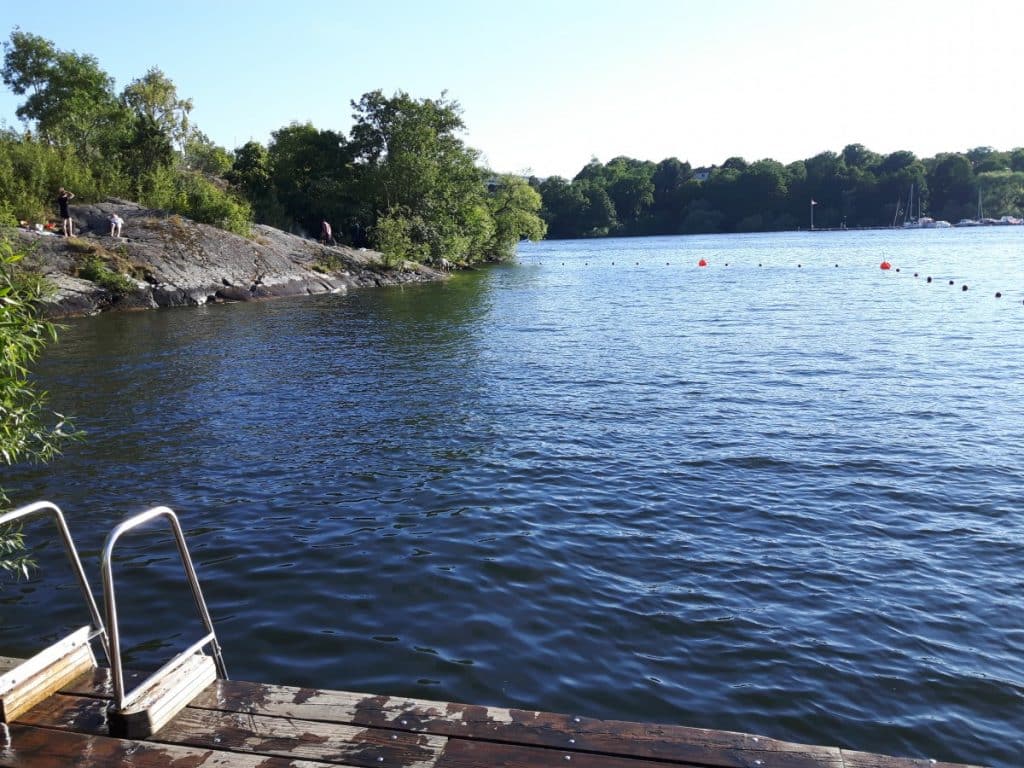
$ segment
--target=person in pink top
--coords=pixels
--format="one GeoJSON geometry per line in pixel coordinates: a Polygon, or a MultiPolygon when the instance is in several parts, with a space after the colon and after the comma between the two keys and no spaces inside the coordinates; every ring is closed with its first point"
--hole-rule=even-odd
{"type": "Polygon", "coordinates": [[[320,242],[326,245],[334,245],[335,243],[332,232],[332,228],[328,221],[324,219],[321,224],[321,231],[320,242]]]}

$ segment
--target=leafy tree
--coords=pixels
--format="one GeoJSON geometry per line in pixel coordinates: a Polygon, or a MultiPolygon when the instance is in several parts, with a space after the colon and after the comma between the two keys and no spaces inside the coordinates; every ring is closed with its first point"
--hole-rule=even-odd
{"type": "Polygon", "coordinates": [[[581,185],[581,191],[585,201],[581,214],[580,223],[583,234],[588,236],[607,235],[617,227],[616,213],[614,204],[604,188],[595,182],[589,182],[581,185]]]}
{"type": "Polygon", "coordinates": [[[479,153],[467,147],[457,135],[464,128],[459,105],[443,93],[439,99],[415,99],[400,91],[388,98],[379,90],[364,94],[359,101],[352,101],[355,122],[350,133],[350,141],[361,195],[370,205],[370,221],[366,222],[368,231],[380,232],[376,218],[402,219],[409,225],[406,229],[415,244],[428,246],[429,260],[448,258],[458,261],[470,261],[484,257],[479,250],[489,239],[483,172],[476,165],[479,153]],[[412,226],[420,221],[424,226],[412,226]]]}
{"type": "Polygon", "coordinates": [[[131,128],[123,143],[120,158],[121,165],[126,174],[126,182],[130,189],[132,199],[144,201],[152,200],[160,177],[160,171],[172,167],[176,158],[170,138],[150,115],[141,113],[134,116],[131,128]]]}
{"type": "Polygon", "coordinates": [[[742,226],[737,225],[737,229],[744,231],[764,230],[774,228],[774,221],[784,208],[788,191],[786,171],[782,164],[772,160],[759,160],[748,166],[734,182],[735,187],[733,197],[740,215],[747,213],[741,220],[742,226]]]}
{"type": "Polygon", "coordinates": [[[656,166],[652,163],[638,161],[623,157],[618,157],[609,162],[606,168],[608,181],[606,189],[615,207],[616,216],[621,224],[628,230],[635,231],[641,227],[641,223],[654,201],[654,185],[652,179],[656,166]]]}
{"type": "Polygon", "coordinates": [[[256,220],[268,224],[287,227],[287,217],[277,198],[277,194],[271,179],[269,154],[263,145],[254,141],[250,141],[236,150],[233,163],[225,178],[251,203],[256,220]]]}
{"type": "Polygon", "coordinates": [[[869,150],[862,144],[849,144],[842,150],[841,157],[846,168],[851,169],[870,170],[875,168],[881,160],[881,156],[876,153],[869,150]]]}
{"type": "Polygon", "coordinates": [[[272,140],[267,152],[267,168],[277,201],[281,204],[288,219],[289,228],[296,227],[307,232],[318,232],[321,219],[326,218],[335,222],[336,228],[351,209],[354,179],[351,169],[352,155],[345,137],[337,132],[317,129],[309,122],[301,124],[295,122],[272,133],[272,140]]]}
{"type": "Polygon", "coordinates": [[[519,176],[503,175],[487,200],[489,214],[493,222],[493,232],[485,248],[486,255],[490,258],[500,260],[509,259],[514,253],[516,244],[522,239],[540,240],[546,232],[546,225],[538,215],[542,203],[540,194],[519,176]]]}
{"type": "Polygon", "coordinates": [[[962,154],[949,153],[938,156],[929,174],[929,187],[931,194],[931,211],[939,217],[953,221],[973,215],[976,204],[976,184],[972,164],[969,158],[962,154]]]}
{"type": "Polygon", "coordinates": [[[1002,215],[1010,215],[1020,217],[1024,208],[1024,172],[1014,172],[1006,170],[979,173],[977,179],[981,193],[983,207],[987,216],[998,217],[1002,215]]]}
{"type": "Polygon", "coordinates": [[[746,170],[748,166],[747,161],[743,158],[738,156],[734,156],[729,158],[722,164],[722,168],[726,169],[739,171],[741,172],[746,170]]]}
{"type": "Polygon", "coordinates": [[[15,29],[4,46],[3,82],[17,95],[27,95],[26,101],[15,111],[18,117],[33,125],[38,133],[45,141],[74,151],[81,156],[99,160],[113,155],[104,151],[117,145],[126,127],[128,115],[114,94],[112,78],[100,68],[95,57],[57,50],[51,42],[39,36],[15,29]]]}
{"type": "Polygon", "coordinates": [[[172,142],[173,145],[183,150],[190,133],[189,115],[193,107],[192,99],[178,99],[176,86],[159,68],[153,67],[141,78],[135,79],[122,90],[122,101],[137,115],[143,117],[172,142]]]}
{"type": "Polygon", "coordinates": [[[683,162],[673,157],[661,161],[656,166],[651,176],[651,181],[653,185],[653,196],[652,207],[654,211],[660,214],[679,208],[680,196],[681,192],[692,176],[692,168],[688,162],[683,162]]]}
{"type": "MultiPolygon", "coordinates": [[[[30,377],[30,367],[38,358],[47,343],[56,339],[56,330],[53,324],[39,318],[39,303],[46,289],[41,279],[17,270],[18,263],[24,256],[3,239],[0,243],[0,346],[4,350],[0,360],[0,464],[9,465],[25,461],[46,461],[58,453],[62,442],[77,435],[63,415],[46,413],[46,395],[36,388],[30,377]]],[[[0,569],[27,574],[29,561],[21,549],[20,534],[16,530],[0,533],[0,569]]],[[[4,489],[0,486],[0,508],[10,505],[4,489]]]]}
{"type": "Polygon", "coordinates": [[[546,179],[538,185],[538,191],[541,195],[543,205],[540,214],[545,223],[550,234],[559,237],[575,237],[581,234],[580,220],[588,202],[579,184],[571,183],[558,175],[546,179]]]}
{"type": "Polygon", "coordinates": [[[233,156],[229,151],[211,141],[207,135],[197,129],[191,128],[184,143],[183,156],[185,167],[205,174],[222,178],[226,176],[233,166],[233,156]]]}

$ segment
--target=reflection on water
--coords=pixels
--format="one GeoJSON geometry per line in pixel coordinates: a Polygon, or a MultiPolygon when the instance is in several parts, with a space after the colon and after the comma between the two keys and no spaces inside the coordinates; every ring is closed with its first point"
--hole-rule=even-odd
{"type": "MultiPolygon", "coordinates": [[[[1024,579],[1022,391],[1019,384],[1024,318],[1018,227],[999,230],[790,234],[545,243],[522,248],[519,264],[459,275],[448,283],[249,304],[73,320],[39,372],[56,408],[76,415],[90,437],[48,467],[20,467],[3,481],[18,501],[49,497],[64,508],[92,575],[106,531],[127,514],[164,503],[180,512],[233,677],[758,732],[780,738],[880,752],[1009,766],[1019,763],[1024,680],[1019,598],[1024,579]],[[879,271],[883,257],[900,271],[879,271]]],[[[131,664],[152,668],[200,634],[167,534],[128,535],[116,566],[131,664]]],[[[44,568],[38,578],[0,591],[2,651],[27,653],[82,618],[76,593],[45,530],[30,530],[44,568]]]]}

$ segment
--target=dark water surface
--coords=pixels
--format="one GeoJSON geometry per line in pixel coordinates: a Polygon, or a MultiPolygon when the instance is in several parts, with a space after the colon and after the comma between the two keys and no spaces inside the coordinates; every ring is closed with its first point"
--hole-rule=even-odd
{"type": "MultiPolygon", "coordinates": [[[[1024,227],[963,231],[811,233],[544,243],[521,247],[519,264],[456,276],[447,284],[241,305],[103,316],[71,322],[39,371],[55,407],[75,415],[89,437],[49,466],[20,468],[2,479],[16,504],[47,497],[63,507],[98,587],[98,553],[108,530],[125,516],[159,503],[174,507],[183,521],[233,678],[756,732],[789,740],[1006,767],[1024,765],[1024,227]]],[[[130,664],[153,668],[198,636],[179,566],[163,533],[127,536],[116,570],[130,664]]],[[[42,526],[29,530],[44,571],[0,592],[0,653],[29,653],[84,616],[76,592],[42,526]]]]}

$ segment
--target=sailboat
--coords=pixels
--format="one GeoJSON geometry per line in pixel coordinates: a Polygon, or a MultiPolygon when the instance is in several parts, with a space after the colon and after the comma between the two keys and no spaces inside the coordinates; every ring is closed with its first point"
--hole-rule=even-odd
{"type": "MultiPolygon", "coordinates": [[[[915,219],[913,209],[915,185],[912,183],[909,191],[907,208],[904,213],[904,220],[901,226],[905,229],[921,228],[923,225],[920,209],[921,203],[919,193],[918,200],[918,214],[915,219]]],[[[926,221],[930,222],[932,221],[929,217],[926,221]]]]}
{"type": "MultiPolygon", "coordinates": [[[[916,218],[905,218],[902,226],[907,229],[914,228],[947,228],[951,226],[950,222],[943,220],[936,220],[930,217],[923,216],[921,212],[921,196],[919,192],[918,197],[918,212],[916,218]]],[[[908,200],[907,213],[913,217],[913,198],[915,187],[912,183],[908,200]]]]}

